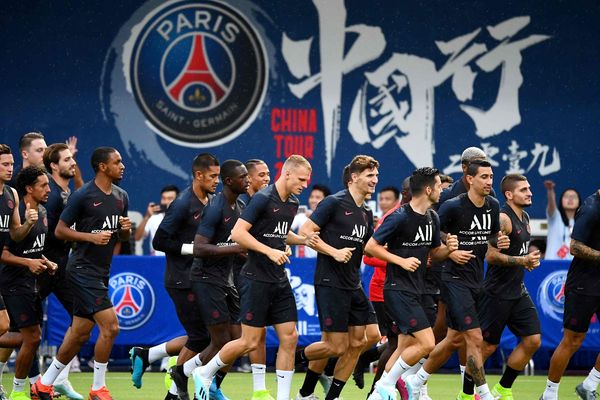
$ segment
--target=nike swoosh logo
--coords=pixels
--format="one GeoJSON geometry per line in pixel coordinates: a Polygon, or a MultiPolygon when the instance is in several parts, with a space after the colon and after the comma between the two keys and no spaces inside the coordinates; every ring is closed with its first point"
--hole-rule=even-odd
{"type": "Polygon", "coordinates": [[[195,220],[199,218],[200,217],[200,213],[198,213],[193,216],[193,217],[195,220]]]}
{"type": "Polygon", "coordinates": [[[351,215],[354,213],[352,212],[345,212],[345,214],[346,216],[351,215]]]}
{"type": "Polygon", "coordinates": [[[226,224],[231,218],[230,216],[229,218],[225,218],[224,221],[226,224]]]}
{"type": "Polygon", "coordinates": [[[281,375],[277,375],[278,378],[284,379],[285,377],[281,375]]]}
{"type": "Polygon", "coordinates": [[[102,204],[102,202],[98,202],[98,203],[95,202],[94,201],[93,206],[96,207],[102,204]]]}
{"type": "Polygon", "coordinates": [[[485,211],[487,212],[485,213],[489,213],[493,210],[489,209],[485,211]]]}
{"type": "Polygon", "coordinates": [[[520,234],[522,231],[523,230],[517,230],[517,234],[520,234]]]}
{"type": "Polygon", "coordinates": [[[277,212],[281,209],[278,208],[275,208],[274,207],[273,212],[277,212]]]}

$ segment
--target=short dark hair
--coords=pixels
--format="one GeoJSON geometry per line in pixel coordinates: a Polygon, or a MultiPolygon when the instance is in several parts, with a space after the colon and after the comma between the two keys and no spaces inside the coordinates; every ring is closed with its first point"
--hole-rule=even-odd
{"type": "Polygon", "coordinates": [[[346,188],[347,189],[349,185],[349,181],[351,180],[350,167],[349,165],[346,165],[343,170],[342,175],[342,183],[345,189],[346,188]]]}
{"type": "Polygon", "coordinates": [[[60,157],[60,152],[70,149],[65,143],[56,143],[52,144],[45,149],[43,157],[43,162],[46,169],[50,174],[52,172],[51,167],[52,163],[58,164],[60,157]]]}
{"type": "Polygon", "coordinates": [[[164,186],[161,190],[160,193],[163,194],[163,193],[172,191],[176,193],[177,194],[179,194],[180,191],[178,187],[174,185],[166,185],[168,186],[164,186]]]}
{"type": "Polygon", "coordinates": [[[367,155],[356,155],[352,160],[349,165],[349,171],[350,175],[354,173],[362,173],[364,170],[378,168],[380,163],[372,157],[367,155]]]}
{"type": "Polygon", "coordinates": [[[16,186],[18,193],[23,197],[26,193],[26,187],[34,184],[39,176],[47,174],[44,168],[36,166],[29,166],[24,168],[17,174],[16,181],[16,186]]]}
{"type": "Polygon", "coordinates": [[[476,176],[478,172],[481,167],[492,167],[491,163],[489,161],[485,160],[474,160],[469,163],[469,164],[466,175],[472,176],[476,176]]]}
{"type": "Polygon", "coordinates": [[[400,192],[399,189],[394,186],[386,186],[380,190],[380,193],[387,191],[390,191],[394,193],[394,196],[396,200],[398,200],[400,196],[400,192]]]}
{"type": "Polygon", "coordinates": [[[321,184],[313,184],[310,191],[311,193],[316,190],[322,192],[325,197],[329,196],[331,193],[331,191],[328,186],[321,184]]]}
{"type": "Polygon", "coordinates": [[[506,196],[505,192],[508,191],[513,191],[517,183],[523,181],[527,181],[527,179],[524,175],[520,174],[509,174],[505,176],[504,176],[501,181],[501,190],[505,198],[506,198],[506,196]]]}
{"type": "Polygon", "coordinates": [[[263,164],[267,165],[266,164],[263,160],[259,159],[249,159],[244,163],[249,173],[252,169],[253,171],[256,167],[256,165],[263,164]]]}
{"type": "Polygon", "coordinates": [[[562,199],[567,191],[573,191],[577,194],[579,208],[582,204],[581,200],[581,196],[580,194],[575,188],[569,187],[562,191],[558,201],[557,208],[560,213],[563,224],[568,227],[569,225],[569,219],[566,214],[566,213],[562,204],[562,199]]]}
{"type": "Polygon", "coordinates": [[[442,183],[450,183],[450,184],[454,183],[454,180],[450,175],[440,174],[440,178],[442,183]]]}
{"type": "Polygon", "coordinates": [[[8,145],[4,144],[0,144],[0,155],[7,154],[12,154],[11,149],[8,145]]]}
{"type": "Polygon", "coordinates": [[[91,157],[91,165],[95,174],[98,172],[100,163],[106,163],[112,153],[116,153],[118,151],[112,147],[99,147],[94,150],[91,157]]]}
{"type": "Polygon", "coordinates": [[[201,153],[196,156],[193,161],[192,166],[192,173],[199,171],[204,171],[208,170],[212,166],[219,166],[219,162],[215,156],[209,153],[201,153]]]}
{"type": "Polygon", "coordinates": [[[221,179],[224,183],[225,178],[232,178],[234,175],[237,168],[244,165],[241,161],[232,159],[228,160],[227,160],[221,165],[220,174],[221,179]]]}
{"type": "Polygon", "coordinates": [[[37,131],[31,131],[33,132],[29,132],[22,135],[19,141],[19,147],[21,151],[25,149],[30,147],[32,142],[37,139],[44,139],[44,137],[42,133],[37,131]]]}
{"type": "Polygon", "coordinates": [[[422,194],[425,190],[426,187],[433,187],[436,181],[434,177],[439,176],[440,173],[438,169],[430,167],[424,167],[415,170],[410,177],[409,185],[412,195],[415,196],[422,194]]]}

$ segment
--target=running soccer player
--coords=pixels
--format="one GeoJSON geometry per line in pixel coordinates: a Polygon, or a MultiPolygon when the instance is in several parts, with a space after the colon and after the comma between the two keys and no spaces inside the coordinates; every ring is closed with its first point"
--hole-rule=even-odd
{"type": "Polygon", "coordinates": [[[101,147],[94,150],[90,160],[96,177],[72,194],[58,222],[55,232],[57,240],[79,242],[67,264],[67,271],[73,296],[79,300],[74,302],[71,329],[67,332],[55,358],[45,374],[32,386],[32,392],[41,400],[52,399],[52,386],[60,373],[79,351],[82,345],[86,343],[93,328],[98,324],[99,336],[95,346],[94,379],[89,395],[90,400],[110,400],[111,396],[106,386],[105,378],[110,352],[119,330],[117,317],[109,297],[107,284],[114,247],[118,240],[128,240],[131,233],[131,222],[127,216],[128,204],[128,194],[115,184],[123,178],[124,167],[121,156],[116,149],[109,147],[101,147]],[[74,223],[77,227],[77,231],[70,228],[74,223]]]}
{"type": "Polygon", "coordinates": [[[348,188],[325,198],[318,206],[301,228],[300,233],[304,235],[318,233],[322,236],[315,248],[318,252],[315,276],[315,291],[322,333],[322,340],[311,344],[302,350],[298,356],[301,361],[310,361],[303,385],[296,397],[297,400],[312,398],[319,377],[325,368],[329,357],[341,357],[336,364],[332,384],[326,396],[327,400],[338,398],[356,363],[366,343],[366,325],[371,323],[372,308],[361,286],[359,271],[363,253],[363,246],[373,233],[373,214],[365,203],[366,197],[373,194],[378,180],[378,162],[370,156],[358,155],[350,162],[348,171],[351,179],[348,188]]]}
{"type": "Polygon", "coordinates": [[[531,271],[540,265],[540,251],[529,253],[530,230],[529,216],[524,209],[532,205],[530,186],[525,175],[511,174],[502,178],[501,189],[506,201],[500,212],[500,227],[503,234],[510,238],[510,248],[501,251],[490,245],[486,256],[488,267],[484,285],[484,294],[479,311],[479,316],[484,343],[483,356],[484,361],[495,351],[499,344],[503,330],[507,326],[521,341],[508,358],[505,370],[499,382],[492,389],[492,395],[499,400],[512,400],[512,386],[515,380],[528,363],[541,344],[540,323],[535,306],[523,282],[525,270],[531,271]]]}
{"type": "MultiPolygon", "coordinates": [[[[245,205],[237,197],[248,189],[248,174],[245,166],[239,160],[227,160],[222,164],[220,173],[223,184],[223,191],[215,196],[205,208],[194,241],[194,259],[191,270],[191,280],[201,314],[210,334],[210,345],[199,354],[179,366],[172,368],[170,373],[178,388],[179,399],[188,400],[187,379],[192,373],[194,369],[209,361],[228,342],[240,337],[239,310],[239,294],[234,284],[233,271],[234,256],[243,256],[247,251],[231,240],[231,232],[245,205]]],[[[225,376],[226,372],[218,371],[213,384],[218,388],[225,376]]]]}
{"type": "MultiPolygon", "coordinates": [[[[176,338],[147,349],[135,347],[130,351],[133,370],[132,379],[134,386],[138,388],[142,387],[142,376],[149,364],[166,356],[179,354],[176,365],[181,365],[202,351],[210,342],[210,337],[197,303],[190,279],[190,272],[193,261],[193,242],[204,209],[218,186],[220,169],[219,162],[212,154],[202,153],[195,157],[192,163],[193,184],[184,190],[166,211],[165,216],[156,232],[153,241],[153,248],[166,253],[165,287],[175,306],[178,319],[186,332],[187,336],[176,338]]],[[[177,398],[177,387],[173,382],[165,400],[177,398]]]]}
{"type": "MultiPolygon", "coordinates": [[[[574,258],[570,265],[565,284],[565,298],[563,324],[564,328],[563,338],[553,354],[550,363],[546,388],[540,399],[545,400],[557,400],[559,383],[571,357],[578,350],[585,338],[593,314],[600,316],[600,191],[599,190],[587,198],[577,212],[575,218],[575,223],[571,237],[570,250],[574,258]]],[[[585,380],[576,386],[576,393],[582,400],[597,399],[596,389],[600,380],[600,356],[598,356],[594,367],[585,380]]]]}
{"type": "MultiPolygon", "coordinates": [[[[385,365],[385,371],[375,387],[378,396],[372,394],[371,398],[396,399],[396,383],[404,373],[429,354],[436,344],[431,326],[431,322],[423,305],[424,280],[429,256],[436,260],[443,260],[459,247],[457,237],[451,234],[446,235],[446,245],[441,244],[439,216],[430,207],[440,199],[441,183],[438,170],[427,167],[415,170],[410,178],[410,187],[412,195],[410,202],[388,216],[366,245],[366,251],[388,263],[384,291],[384,305],[392,323],[390,330],[398,333],[398,346],[385,365]]],[[[409,398],[419,398],[419,389],[415,392],[408,384],[409,398]]]]}
{"type": "Polygon", "coordinates": [[[42,306],[37,288],[36,275],[46,272],[54,273],[58,266],[42,255],[47,229],[46,209],[41,205],[47,200],[50,190],[47,176],[44,169],[38,167],[30,166],[22,169],[16,177],[17,188],[22,197],[22,201],[19,211],[24,218],[26,209],[32,208],[38,210],[38,218],[36,223],[23,240],[17,243],[12,241],[5,245],[2,254],[1,260],[4,266],[0,275],[0,290],[2,291],[11,322],[11,328],[20,332],[21,343],[15,366],[15,374],[13,382],[13,388],[9,399],[30,399],[25,392],[26,378],[41,340],[42,306]]]}
{"type": "MultiPolygon", "coordinates": [[[[458,235],[459,249],[451,253],[442,273],[443,287],[443,294],[447,308],[448,332],[446,338],[437,345],[416,375],[411,375],[404,379],[407,385],[416,391],[427,381],[430,374],[438,370],[461,345],[465,343],[467,359],[467,371],[470,375],[465,374],[465,383],[471,375],[480,396],[482,400],[493,400],[485,379],[481,349],[483,342],[477,311],[480,305],[483,282],[483,265],[488,241],[492,241],[495,246],[502,249],[508,248],[509,243],[508,238],[500,232],[499,217],[499,205],[497,200],[490,196],[493,179],[491,164],[486,161],[472,161],[467,170],[468,192],[445,202],[439,209],[441,231],[447,234],[458,235]]],[[[459,393],[458,399],[473,399],[473,393],[464,393],[467,384],[463,384],[463,391],[459,393]]]]}
{"type": "Polygon", "coordinates": [[[302,236],[297,235],[290,230],[293,219],[297,212],[298,202],[297,196],[307,187],[311,172],[310,163],[302,156],[292,155],[284,163],[281,175],[275,183],[255,194],[250,203],[245,209],[232,230],[232,239],[248,251],[248,259],[239,278],[241,301],[240,313],[242,325],[242,333],[240,338],[228,343],[205,365],[195,370],[193,374],[196,394],[199,400],[208,400],[209,387],[216,372],[224,367],[233,363],[236,358],[255,349],[259,343],[267,325],[273,325],[279,339],[279,348],[276,363],[276,372],[278,385],[277,400],[289,400],[294,364],[294,353],[298,336],[296,329],[297,313],[295,299],[284,266],[289,260],[290,253],[286,247],[286,243],[290,245],[302,244],[313,246],[316,242],[316,235],[302,236]]]}

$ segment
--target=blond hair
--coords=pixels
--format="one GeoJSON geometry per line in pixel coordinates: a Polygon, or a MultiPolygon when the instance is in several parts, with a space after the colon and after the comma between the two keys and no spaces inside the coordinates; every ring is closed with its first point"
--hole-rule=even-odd
{"type": "Polygon", "coordinates": [[[296,168],[301,166],[305,167],[310,171],[312,172],[312,167],[308,160],[302,156],[300,155],[294,154],[289,157],[288,157],[284,163],[283,168],[284,171],[290,171],[296,168]]]}

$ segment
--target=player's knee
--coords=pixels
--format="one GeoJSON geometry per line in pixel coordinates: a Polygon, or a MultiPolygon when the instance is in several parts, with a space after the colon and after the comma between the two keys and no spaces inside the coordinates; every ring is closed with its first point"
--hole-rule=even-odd
{"type": "Polygon", "coordinates": [[[358,349],[362,350],[366,345],[367,344],[367,340],[365,336],[364,335],[360,337],[355,337],[351,338],[349,345],[349,347],[355,350],[358,349]]]}
{"type": "Polygon", "coordinates": [[[562,341],[562,344],[566,345],[572,352],[577,351],[582,344],[585,338],[585,333],[565,333],[565,335],[562,341]]]}
{"type": "Polygon", "coordinates": [[[534,336],[530,336],[523,339],[523,344],[527,351],[531,353],[533,353],[538,350],[541,346],[541,335],[532,335],[534,336]]]}
{"type": "Polygon", "coordinates": [[[422,356],[425,356],[431,353],[435,347],[435,338],[432,334],[432,337],[430,338],[423,339],[420,343],[420,345],[422,356]]]}
{"type": "Polygon", "coordinates": [[[26,333],[22,333],[23,343],[31,347],[36,347],[40,344],[41,340],[41,331],[30,331],[26,333]]]}
{"type": "Polygon", "coordinates": [[[371,332],[367,335],[366,342],[366,346],[370,347],[376,344],[380,341],[382,337],[378,330],[374,331],[376,332],[371,332]]]}
{"type": "Polygon", "coordinates": [[[282,346],[295,347],[298,341],[298,337],[299,337],[298,333],[295,329],[288,332],[287,332],[279,337],[280,343],[282,346]]]}
{"type": "Polygon", "coordinates": [[[7,332],[9,330],[10,326],[9,320],[2,318],[0,318],[0,336],[7,332]]]}
{"type": "Polygon", "coordinates": [[[100,334],[109,338],[113,339],[117,337],[119,333],[119,326],[117,321],[106,324],[100,330],[100,334]]]}

